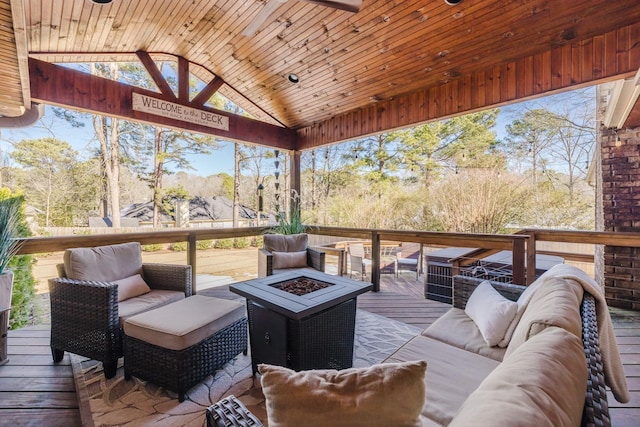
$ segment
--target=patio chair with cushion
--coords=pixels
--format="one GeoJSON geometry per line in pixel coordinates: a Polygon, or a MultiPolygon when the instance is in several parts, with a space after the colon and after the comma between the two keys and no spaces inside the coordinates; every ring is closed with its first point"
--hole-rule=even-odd
{"type": "Polygon", "coordinates": [[[294,269],[305,268],[312,268],[319,271],[324,272],[325,268],[325,252],[308,246],[308,235],[304,233],[287,235],[277,234],[268,234],[264,235],[264,247],[258,250],[258,277],[264,277],[294,269]]]}
{"type": "Polygon", "coordinates": [[[350,269],[350,277],[353,277],[355,272],[363,281],[367,276],[367,271],[370,271],[372,263],[371,259],[367,259],[364,246],[362,243],[352,243],[348,245],[347,251],[349,255],[350,269]]]}
{"type": "Polygon", "coordinates": [[[400,250],[396,253],[395,266],[395,274],[397,279],[401,270],[413,271],[416,272],[416,279],[418,279],[421,272],[422,265],[421,264],[421,256],[422,252],[420,244],[408,243],[402,243],[400,250]]]}
{"type": "Polygon", "coordinates": [[[112,378],[116,372],[118,358],[123,355],[123,326],[126,319],[137,314],[183,299],[192,295],[191,265],[143,264],[140,243],[134,242],[100,247],[67,249],[64,254],[64,264],[58,265],[59,278],[49,279],[51,314],[51,349],[54,362],[60,362],[67,351],[103,362],[105,378],[112,378]]]}

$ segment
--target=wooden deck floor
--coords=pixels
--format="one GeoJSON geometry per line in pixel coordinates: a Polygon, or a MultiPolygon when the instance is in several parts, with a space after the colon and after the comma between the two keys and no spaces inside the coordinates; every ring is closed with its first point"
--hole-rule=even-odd
{"type": "MultiPolygon", "coordinates": [[[[0,426],[59,426],[72,427],[81,425],[76,393],[68,354],[60,364],[53,364],[49,348],[49,325],[40,325],[9,332],[9,364],[0,367],[0,426]]],[[[429,325],[450,307],[444,304],[424,299],[422,283],[415,280],[414,274],[406,273],[396,280],[390,275],[382,275],[381,292],[361,295],[358,299],[359,308],[423,328],[429,325]]],[[[631,402],[625,405],[619,404],[609,395],[613,426],[640,426],[640,312],[611,309],[617,338],[631,395],[631,402]]],[[[230,294],[225,287],[207,290],[207,294],[233,298],[236,294],[230,294]]]]}

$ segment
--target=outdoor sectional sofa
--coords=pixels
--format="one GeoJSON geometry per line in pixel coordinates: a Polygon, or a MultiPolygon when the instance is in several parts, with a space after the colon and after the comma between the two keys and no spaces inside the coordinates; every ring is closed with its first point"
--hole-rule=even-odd
{"type": "MultiPolygon", "coordinates": [[[[261,365],[263,391],[267,400],[267,410],[278,411],[278,420],[304,418],[306,425],[324,425],[325,419],[309,418],[311,410],[318,412],[307,397],[320,395],[327,403],[346,395],[350,405],[357,400],[352,397],[364,392],[362,402],[372,400],[380,405],[380,396],[394,397],[375,412],[380,425],[391,425],[382,413],[397,410],[398,400],[394,393],[402,395],[400,404],[417,416],[424,395],[421,413],[406,425],[439,426],[611,426],[607,400],[607,387],[618,401],[625,403],[630,398],[606,302],[598,284],[577,268],[561,264],[549,270],[528,287],[488,281],[472,277],[458,276],[453,277],[453,307],[429,327],[390,355],[377,369],[388,364],[387,377],[380,376],[380,390],[349,388],[351,383],[365,384],[374,367],[358,373],[352,372],[344,376],[316,371],[297,373],[278,372],[285,368],[261,365]],[[513,316],[504,315],[505,330],[488,339],[486,324],[495,327],[496,322],[483,322],[472,309],[478,306],[482,316],[500,313],[507,305],[513,316]],[[479,299],[488,292],[497,304],[491,305],[488,299],[479,299]],[[269,389],[265,391],[265,375],[272,375],[275,369],[276,376],[267,380],[269,389]],[[426,361],[426,374],[417,367],[426,361]],[[273,387],[278,381],[287,383],[286,387],[273,387]],[[420,376],[414,374],[407,376],[407,369],[414,369],[420,376]],[[274,394],[276,390],[293,390],[289,393],[274,394]],[[293,412],[284,417],[282,410],[293,412]],[[398,388],[398,379],[405,382],[398,388]]],[[[252,414],[231,395],[207,410],[207,425],[256,425],[252,414]],[[223,424],[228,419],[249,424],[223,424]]],[[[337,405],[335,413],[328,410],[327,417],[357,414],[357,408],[345,410],[337,405]]],[[[277,425],[298,425],[285,422],[277,425]]]]}
{"type": "MultiPolygon", "coordinates": [[[[399,362],[423,359],[427,361],[426,386],[426,399],[421,415],[423,426],[440,425],[462,426],[475,425],[610,425],[605,384],[611,385],[617,400],[628,401],[628,393],[615,341],[610,335],[613,330],[602,324],[610,320],[606,306],[596,322],[596,300],[603,301],[585,292],[581,282],[591,279],[577,269],[564,265],[558,269],[553,269],[539,279],[540,283],[523,311],[507,347],[488,346],[475,323],[464,311],[471,294],[483,280],[461,276],[454,276],[453,308],[389,357],[384,362],[399,362]],[[599,341],[599,329],[607,335],[603,341],[604,367],[599,341]]],[[[525,288],[521,286],[491,282],[489,283],[505,297],[515,302],[525,288]]]]}

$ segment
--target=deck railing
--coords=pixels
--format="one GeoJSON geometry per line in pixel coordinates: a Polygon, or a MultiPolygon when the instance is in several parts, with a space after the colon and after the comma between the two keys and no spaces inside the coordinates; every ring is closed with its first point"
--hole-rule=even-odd
{"type": "MultiPolygon", "coordinates": [[[[554,250],[542,247],[546,243],[564,243],[626,247],[640,247],[640,233],[601,232],[589,231],[566,231],[527,229],[514,234],[503,235],[410,231],[314,226],[308,230],[309,234],[330,237],[334,241],[352,239],[363,240],[371,244],[372,272],[371,279],[375,290],[379,290],[380,276],[380,252],[381,242],[389,241],[418,243],[427,247],[454,247],[477,248],[471,253],[467,253],[463,259],[450,259],[454,273],[477,260],[499,251],[507,250],[512,252],[511,272],[513,283],[524,284],[531,283],[535,278],[536,254],[547,254],[560,256],[568,260],[594,263],[593,252],[581,253],[554,250]]],[[[266,231],[268,227],[245,227],[247,228],[177,229],[162,231],[145,231],[130,233],[118,233],[95,235],[77,235],[58,237],[40,237],[26,238],[18,254],[33,254],[62,251],[72,247],[87,247],[137,241],[143,244],[161,244],[181,242],[187,242],[187,262],[192,265],[195,283],[197,252],[197,241],[202,240],[258,236],[266,231]]],[[[344,249],[332,248],[327,249],[339,257],[339,272],[344,273],[346,268],[344,249]]]]}

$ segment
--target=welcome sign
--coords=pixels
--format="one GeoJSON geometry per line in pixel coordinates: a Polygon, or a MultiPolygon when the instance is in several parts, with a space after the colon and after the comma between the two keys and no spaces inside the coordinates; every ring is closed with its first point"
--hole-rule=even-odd
{"type": "Polygon", "coordinates": [[[229,117],[171,102],[151,97],[134,92],[132,95],[132,107],[134,111],[139,111],[167,118],[179,120],[222,130],[229,131],[229,117]]]}

